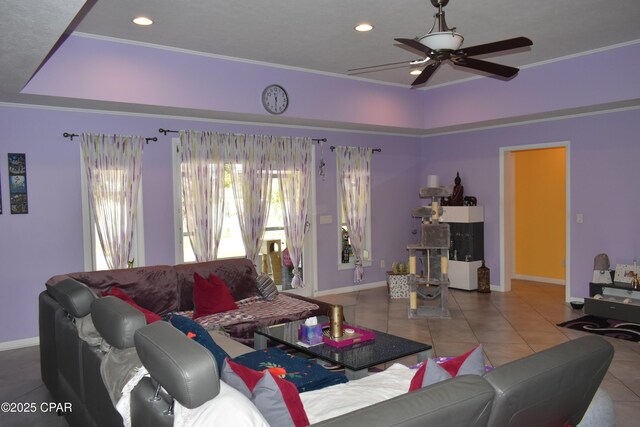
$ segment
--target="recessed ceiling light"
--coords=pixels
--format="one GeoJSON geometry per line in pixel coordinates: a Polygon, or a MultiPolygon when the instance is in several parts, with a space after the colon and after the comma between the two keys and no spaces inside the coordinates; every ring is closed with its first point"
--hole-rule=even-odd
{"type": "Polygon", "coordinates": [[[132,20],[132,22],[138,25],[143,26],[148,26],[154,23],[153,22],[151,19],[150,19],[146,17],[136,17],[136,18],[132,20]]]}
{"type": "Polygon", "coordinates": [[[373,28],[374,27],[370,24],[366,23],[362,23],[354,27],[355,30],[359,32],[367,32],[372,30],[373,28]]]}
{"type": "Polygon", "coordinates": [[[414,69],[410,71],[410,75],[420,75],[422,72],[422,70],[418,69],[414,69]]]}

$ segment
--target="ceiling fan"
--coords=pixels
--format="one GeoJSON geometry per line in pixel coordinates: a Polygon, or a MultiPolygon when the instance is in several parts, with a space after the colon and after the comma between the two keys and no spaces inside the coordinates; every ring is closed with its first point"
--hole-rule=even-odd
{"type": "MultiPolygon", "coordinates": [[[[439,10],[434,16],[434,23],[430,31],[425,35],[411,39],[403,38],[395,38],[396,41],[426,55],[426,58],[409,62],[413,67],[428,63],[411,85],[416,86],[424,84],[445,60],[451,61],[454,65],[478,70],[508,78],[518,73],[519,69],[512,67],[473,58],[474,56],[530,46],[534,43],[526,37],[519,37],[460,49],[464,38],[456,32],[456,28],[450,28],[446,25],[444,8],[450,0],[431,0],[432,5],[439,10]]],[[[354,71],[372,67],[365,67],[348,71],[354,71]]]]}

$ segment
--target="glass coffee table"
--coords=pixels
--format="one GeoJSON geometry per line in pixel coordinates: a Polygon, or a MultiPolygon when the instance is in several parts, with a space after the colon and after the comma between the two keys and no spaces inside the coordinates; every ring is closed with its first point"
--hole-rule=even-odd
{"type": "MultiPolygon", "coordinates": [[[[339,348],[324,343],[313,346],[307,346],[299,342],[298,329],[305,322],[301,320],[261,328],[256,330],[254,334],[254,349],[265,349],[269,340],[285,345],[298,351],[344,367],[346,376],[350,380],[361,378],[368,374],[368,368],[404,357],[416,354],[419,363],[432,355],[432,346],[368,328],[357,327],[361,329],[366,329],[374,332],[376,337],[372,340],[353,344],[347,347],[339,348]]],[[[319,323],[326,323],[329,319],[319,316],[319,323]]]]}

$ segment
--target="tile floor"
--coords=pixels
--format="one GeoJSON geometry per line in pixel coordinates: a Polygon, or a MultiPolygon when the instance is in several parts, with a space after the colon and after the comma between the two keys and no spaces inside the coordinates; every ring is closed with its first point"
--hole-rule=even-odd
{"type": "MultiPolygon", "coordinates": [[[[320,297],[323,301],[343,305],[346,319],[360,325],[387,332],[433,345],[435,356],[453,356],[462,354],[479,343],[483,344],[486,362],[495,367],[585,334],[581,332],[559,327],[555,324],[582,316],[582,311],[573,310],[564,300],[565,288],[561,286],[514,280],[512,284],[513,292],[484,294],[451,289],[449,303],[451,319],[407,319],[407,299],[389,300],[386,287],[357,292],[320,297]]],[[[638,426],[640,417],[640,343],[608,338],[616,350],[614,358],[602,385],[610,394],[615,404],[618,427],[638,426]]],[[[415,357],[400,360],[410,366],[416,363],[415,357]]]]}
{"type": "MultiPolygon", "coordinates": [[[[344,305],[346,319],[360,325],[432,344],[436,356],[449,356],[461,354],[479,343],[483,344],[487,363],[497,366],[580,336],[580,332],[557,327],[556,323],[582,316],[581,312],[572,309],[564,303],[564,287],[521,281],[514,281],[512,293],[493,292],[489,294],[451,290],[449,302],[452,319],[407,319],[406,306],[408,300],[389,300],[386,287],[345,294],[319,297],[325,301],[344,305]]],[[[637,426],[640,418],[640,344],[616,339],[608,339],[615,347],[614,359],[602,385],[610,394],[616,404],[617,427],[637,426]]],[[[51,397],[40,379],[38,346],[0,352],[0,402],[36,402],[38,409],[41,403],[51,401],[51,397]]],[[[9,414],[0,412],[0,426],[67,426],[65,420],[54,413],[37,411],[31,414],[9,414]]],[[[408,364],[415,364],[415,357],[401,360],[408,364]]]]}

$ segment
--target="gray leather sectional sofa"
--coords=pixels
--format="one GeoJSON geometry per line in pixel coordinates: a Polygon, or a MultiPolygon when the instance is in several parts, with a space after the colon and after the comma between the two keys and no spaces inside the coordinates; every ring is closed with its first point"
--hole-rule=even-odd
{"type": "MultiPolygon", "coordinates": [[[[171,406],[174,399],[187,408],[194,408],[218,395],[220,381],[208,350],[189,339],[164,321],[148,325],[139,311],[112,297],[96,300],[90,290],[77,282],[63,282],[40,294],[42,377],[56,401],[73,403],[73,412],[65,414],[71,426],[122,426],[122,419],[115,409],[100,374],[101,360],[105,357],[99,346],[93,346],[79,338],[77,320],[91,313],[97,330],[111,346],[123,352],[134,348],[151,377],[142,379],[131,393],[131,418],[133,426],[172,426],[174,421],[171,406]]],[[[586,336],[499,367],[483,376],[461,376],[316,424],[320,426],[370,427],[375,426],[420,426],[563,427],[579,423],[603,378],[613,357],[613,347],[599,336],[586,336]]]]}

